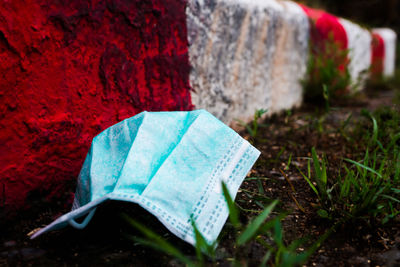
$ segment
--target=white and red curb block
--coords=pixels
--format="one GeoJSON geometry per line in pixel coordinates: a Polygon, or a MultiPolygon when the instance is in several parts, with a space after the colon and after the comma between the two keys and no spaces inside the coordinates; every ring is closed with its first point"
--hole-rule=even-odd
{"type": "Polygon", "coordinates": [[[346,19],[340,18],[339,20],[345,31],[347,35],[348,44],[347,48],[349,52],[349,60],[348,69],[352,80],[353,86],[355,90],[360,90],[363,88],[365,80],[368,78],[368,73],[371,63],[371,48],[372,36],[368,30],[346,19]]]}
{"type": "Polygon", "coordinates": [[[373,70],[374,74],[381,74],[385,77],[390,77],[394,75],[395,68],[396,48],[396,41],[397,37],[396,33],[392,30],[388,28],[376,28],[371,30],[374,38],[372,48],[373,46],[372,57],[373,70]]]}
{"type": "MultiPolygon", "coordinates": [[[[324,47],[326,43],[334,43],[337,50],[348,51],[348,60],[342,64],[341,68],[348,68],[352,82],[352,87],[356,90],[360,90],[367,76],[371,62],[371,58],[364,55],[371,55],[371,36],[369,31],[345,19],[337,17],[329,13],[322,10],[310,8],[301,4],[302,8],[310,19],[311,27],[311,40],[313,45],[317,46],[324,47]]],[[[324,49],[320,49],[319,53],[324,53],[324,49]]]]}
{"type": "MultiPolygon", "coordinates": [[[[255,109],[267,109],[271,114],[300,105],[302,98],[302,88],[299,81],[305,77],[310,41],[314,44],[333,41],[338,44],[338,49],[348,50],[348,58],[342,67],[348,69],[351,79],[351,88],[355,91],[361,90],[368,76],[373,58],[372,35],[370,31],[348,20],[337,17],[322,10],[314,9],[289,1],[223,0],[190,0],[186,9],[189,46],[189,58],[191,66],[190,83],[194,90],[191,94],[193,104],[197,108],[205,108],[230,125],[235,119],[250,121],[255,109]]],[[[394,63],[395,33],[390,30],[376,30],[374,34],[381,33],[386,51],[383,72],[387,76],[393,73],[394,63]]]]}
{"type": "Polygon", "coordinates": [[[299,80],[304,77],[308,56],[309,24],[305,14],[297,4],[285,1],[228,0],[214,1],[191,0],[188,4],[187,13],[188,38],[189,42],[189,59],[192,67],[190,75],[190,83],[194,90],[192,94],[192,100],[195,107],[206,109],[227,123],[231,123],[235,119],[250,121],[256,109],[267,109],[270,113],[289,108],[300,104],[302,99],[302,90],[299,80]]]}

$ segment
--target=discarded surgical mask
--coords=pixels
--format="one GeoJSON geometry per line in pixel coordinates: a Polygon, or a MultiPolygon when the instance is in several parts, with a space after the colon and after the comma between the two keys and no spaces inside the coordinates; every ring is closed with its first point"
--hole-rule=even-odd
{"type": "Polygon", "coordinates": [[[232,197],[236,195],[238,188],[260,154],[261,153],[231,129],[205,110],[198,110],[189,112],[144,112],[123,121],[107,129],[94,138],[89,152],[79,175],[72,211],[60,217],[52,223],[36,232],[32,239],[48,231],[58,229],[69,225],[81,229],[85,227],[91,219],[97,206],[107,200],[126,201],[136,203],[158,218],[172,233],[191,244],[195,243],[194,233],[192,225],[192,219],[200,232],[210,243],[216,240],[228,216],[228,208],[222,192],[221,181],[225,182],[232,197]],[[83,221],[79,223],[74,219],[84,217],[83,221]]]}

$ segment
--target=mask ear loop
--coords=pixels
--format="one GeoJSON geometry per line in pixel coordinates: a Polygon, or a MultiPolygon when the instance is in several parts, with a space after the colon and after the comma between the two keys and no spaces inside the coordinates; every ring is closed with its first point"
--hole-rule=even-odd
{"type": "Polygon", "coordinates": [[[96,210],[96,207],[95,207],[88,213],[86,217],[83,221],[82,223],[77,223],[74,218],[69,219],[68,222],[71,226],[77,229],[81,229],[85,228],[92,218],[96,210]]]}

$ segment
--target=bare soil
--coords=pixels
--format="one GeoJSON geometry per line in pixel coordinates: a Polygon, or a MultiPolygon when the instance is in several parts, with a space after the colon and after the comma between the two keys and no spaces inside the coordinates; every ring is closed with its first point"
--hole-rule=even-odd
{"type": "MultiPolygon", "coordinates": [[[[304,249],[329,229],[330,223],[318,217],[313,206],[316,201],[314,194],[297,169],[306,170],[307,161],[304,157],[310,157],[311,148],[315,147],[319,155],[325,153],[329,162],[329,168],[334,169],[344,157],[353,158],[362,153],[364,148],[338,131],[351,112],[353,114],[349,127],[364,119],[359,115],[362,108],[373,110],[382,105],[390,106],[394,97],[394,91],[367,92],[354,99],[349,99],[334,107],[322,120],[317,107],[307,104],[297,110],[272,117],[265,120],[266,127],[260,128],[260,134],[253,144],[263,153],[247,177],[263,177],[261,186],[256,180],[246,179],[236,198],[237,204],[242,208],[241,221],[245,223],[256,214],[248,210],[261,210],[262,203],[249,196],[262,193],[267,198],[280,200],[280,204],[275,214],[282,210],[288,212],[283,224],[286,243],[304,236],[309,240],[304,249]],[[286,166],[291,154],[291,165],[286,166]]],[[[86,229],[80,231],[69,228],[52,232],[34,240],[30,240],[27,235],[31,230],[45,225],[70,209],[71,195],[76,184],[72,182],[66,188],[64,196],[56,201],[43,199],[38,194],[31,197],[31,208],[11,217],[0,212],[0,266],[176,266],[182,266],[178,261],[163,254],[135,243],[129,239],[127,235],[139,235],[118,215],[125,213],[144,223],[162,235],[194,259],[195,254],[192,248],[169,233],[157,220],[135,205],[118,202],[109,202],[99,208],[92,221],[86,229]]],[[[400,219],[398,218],[384,226],[364,223],[344,225],[335,231],[310,258],[305,266],[400,266],[400,219]]],[[[232,253],[233,232],[228,222],[222,233],[223,237],[217,251],[217,265],[230,266],[232,253]]],[[[265,252],[255,243],[244,252],[250,266],[256,266],[265,252]]],[[[246,139],[251,139],[244,130],[242,134],[246,139]]]]}

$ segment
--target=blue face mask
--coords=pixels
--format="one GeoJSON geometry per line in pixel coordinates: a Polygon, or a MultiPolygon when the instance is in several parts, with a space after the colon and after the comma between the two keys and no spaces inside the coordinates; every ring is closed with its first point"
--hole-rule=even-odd
{"type": "Polygon", "coordinates": [[[221,188],[221,181],[225,182],[232,197],[236,195],[238,189],[244,178],[261,153],[235,132],[205,110],[198,110],[190,112],[144,112],[110,127],[94,138],[89,152],[80,173],[72,211],[62,216],[52,223],[34,234],[34,238],[48,231],[62,228],[69,224],[76,228],[84,228],[92,217],[97,206],[107,200],[127,201],[136,203],[157,217],[171,232],[191,244],[195,243],[191,219],[192,217],[201,233],[210,243],[216,240],[228,216],[228,210],[221,188]],[[80,224],[74,219],[86,216],[80,224]]]}

